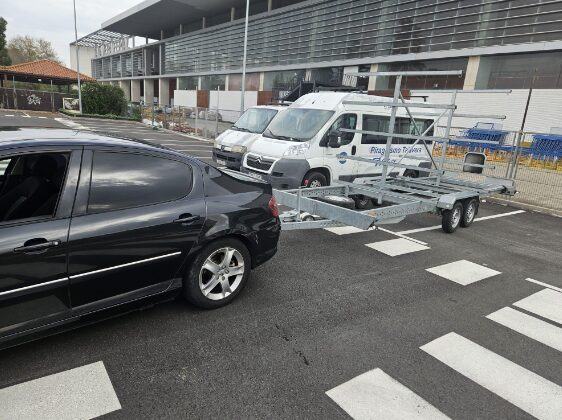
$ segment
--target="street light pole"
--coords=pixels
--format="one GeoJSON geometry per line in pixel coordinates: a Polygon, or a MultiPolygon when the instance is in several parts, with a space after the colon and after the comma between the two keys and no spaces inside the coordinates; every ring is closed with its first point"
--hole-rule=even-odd
{"type": "Polygon", "coordinates": [[[82,114],[82,107],[81,86],[80,74],[79,55],[79,49],[77,31],[76,8],[76,2],[77,1],[73,0],[74,16],[75,41],[76,58],[77,72],[78,91],[79,109],[79,113],[82,114]]]}
{"type": "Polygon", "coordinates": [[[249,8],[250,0],[246,0],[245,28],[244,33],[244,39],[243,58],[242,69],[241,92],[241,98],[240,115],[242,115],[244,111],[245,88],[246,70],[247,48],[248,26],[249,12],[249,8]]]}

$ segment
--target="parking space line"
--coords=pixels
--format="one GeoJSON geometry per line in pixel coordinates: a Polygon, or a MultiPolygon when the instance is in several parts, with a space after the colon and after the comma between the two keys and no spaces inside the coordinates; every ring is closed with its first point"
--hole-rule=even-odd
{"type": "Polygon", "coordinates": [[[411,253],[430,249],[428,246],[422,245],[404,238],[395,239],[382,241],[366,244],[365,246],[393,257],[411,253]]]}
{"type": "Polygon", "coordinates": [[[451,332],[421,347],[422,350],[469,379],[492,392],[531,415],[541,419],[562,419],[562,387],[479,345],[455,333],[451,332]]]}
{"type": "MultiPolygon", "coordinates": [[[[525,213],[525,210],[517,210],[515,211],[487,216],[479,217],[474,219],[474,222],[482,221],[487,220],[504,217],[518,214],[525,213]]],[[[434,230],[440,229],[443,227],[440,225],[433,226],[398,232],[399,233],[405,235],[434,230]]]]}
{"type": "Polygon", "coordinates": [[[0,402],[1,412],[0,417],[8,419],[55,419],[59,420],[70,419],[91,419],[121,409],[121,405],[102,361],[87,365],[9,387],[0,390],[0,402]]]}
{"type": "Polygon", "coordinates": [[[516,310],[509,307],[505,307],[485,317],[530,338],[555,349],[562,352],[562,329],[539,319],[516,310]]]}
{"type": "Polygon", "coordinates": [[[536,293],[513,304],[515,306],[560,324],[562,324],[562,294],[556,291],[549,289],[544,289],[536,293]]]}
{"type": "Polygon", "coordinates": [[[454,262],[426,269],[426,271],[464,286],[501,274],[500,272],[478,264],[476,264],[466,260],[460,260],[454,262]]]}
{"type": "Polygon", "coordinates": [[[531,282],[548,288],[562,293],[562,288],[557,287],[544,282],[539,281],[531,278],[527,278],[524,280],[531,282]]]}
{"type": "Polygon", "coordinates": [[[384,419],[391,420],[406,419],[433,420],[450,419],[446,415],[405,386],[380,369],[374,369],[358,376],[326,392],[326,394],[354,419],[384,419]]]}

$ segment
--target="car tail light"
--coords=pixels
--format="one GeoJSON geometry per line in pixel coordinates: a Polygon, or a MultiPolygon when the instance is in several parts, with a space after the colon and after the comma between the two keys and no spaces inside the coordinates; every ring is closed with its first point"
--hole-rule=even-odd
{"type": "Polygon", "coordinates": [[[268,206],[271,212],[272,216],[276,218],[279,217],[279,210],[276,198],[272,196],[270,200],[269,201],[268,206]]]}

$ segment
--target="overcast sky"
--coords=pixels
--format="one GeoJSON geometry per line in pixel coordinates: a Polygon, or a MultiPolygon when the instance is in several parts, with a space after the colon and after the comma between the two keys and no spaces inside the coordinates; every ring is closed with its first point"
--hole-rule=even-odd
{"type": "MultiPolygon", "coordinates": [[[[73,0],[0,0],[0,15],[7,20],[7,36],[8,40],[18,35],[28,35],[45,38],[51,42],[61,60],[69,67],[69,43],[74,41],[73,0]]],[[[141,2],[143,0],[76,0],[78,37],[86,35],[100,28],[102,22],[141,2]]]]}

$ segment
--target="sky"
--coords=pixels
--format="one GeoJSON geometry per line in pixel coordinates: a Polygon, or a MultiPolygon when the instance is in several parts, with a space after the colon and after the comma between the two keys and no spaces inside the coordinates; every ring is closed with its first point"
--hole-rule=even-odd
{"type": "MultiPolygon", "coordinates": [[[[0,0],[0,14],[7,22],[7,41],[18,35],[27,35],[43,38],[51,42],[59,57],[66,65],[70,66],[69,51],[69,44],[74,41],[73,0],[0,0]]],[[[143,0],[76,0],[78,37],[86,35],[100,28],[103,22],[141,2],[143,0]]]]}

